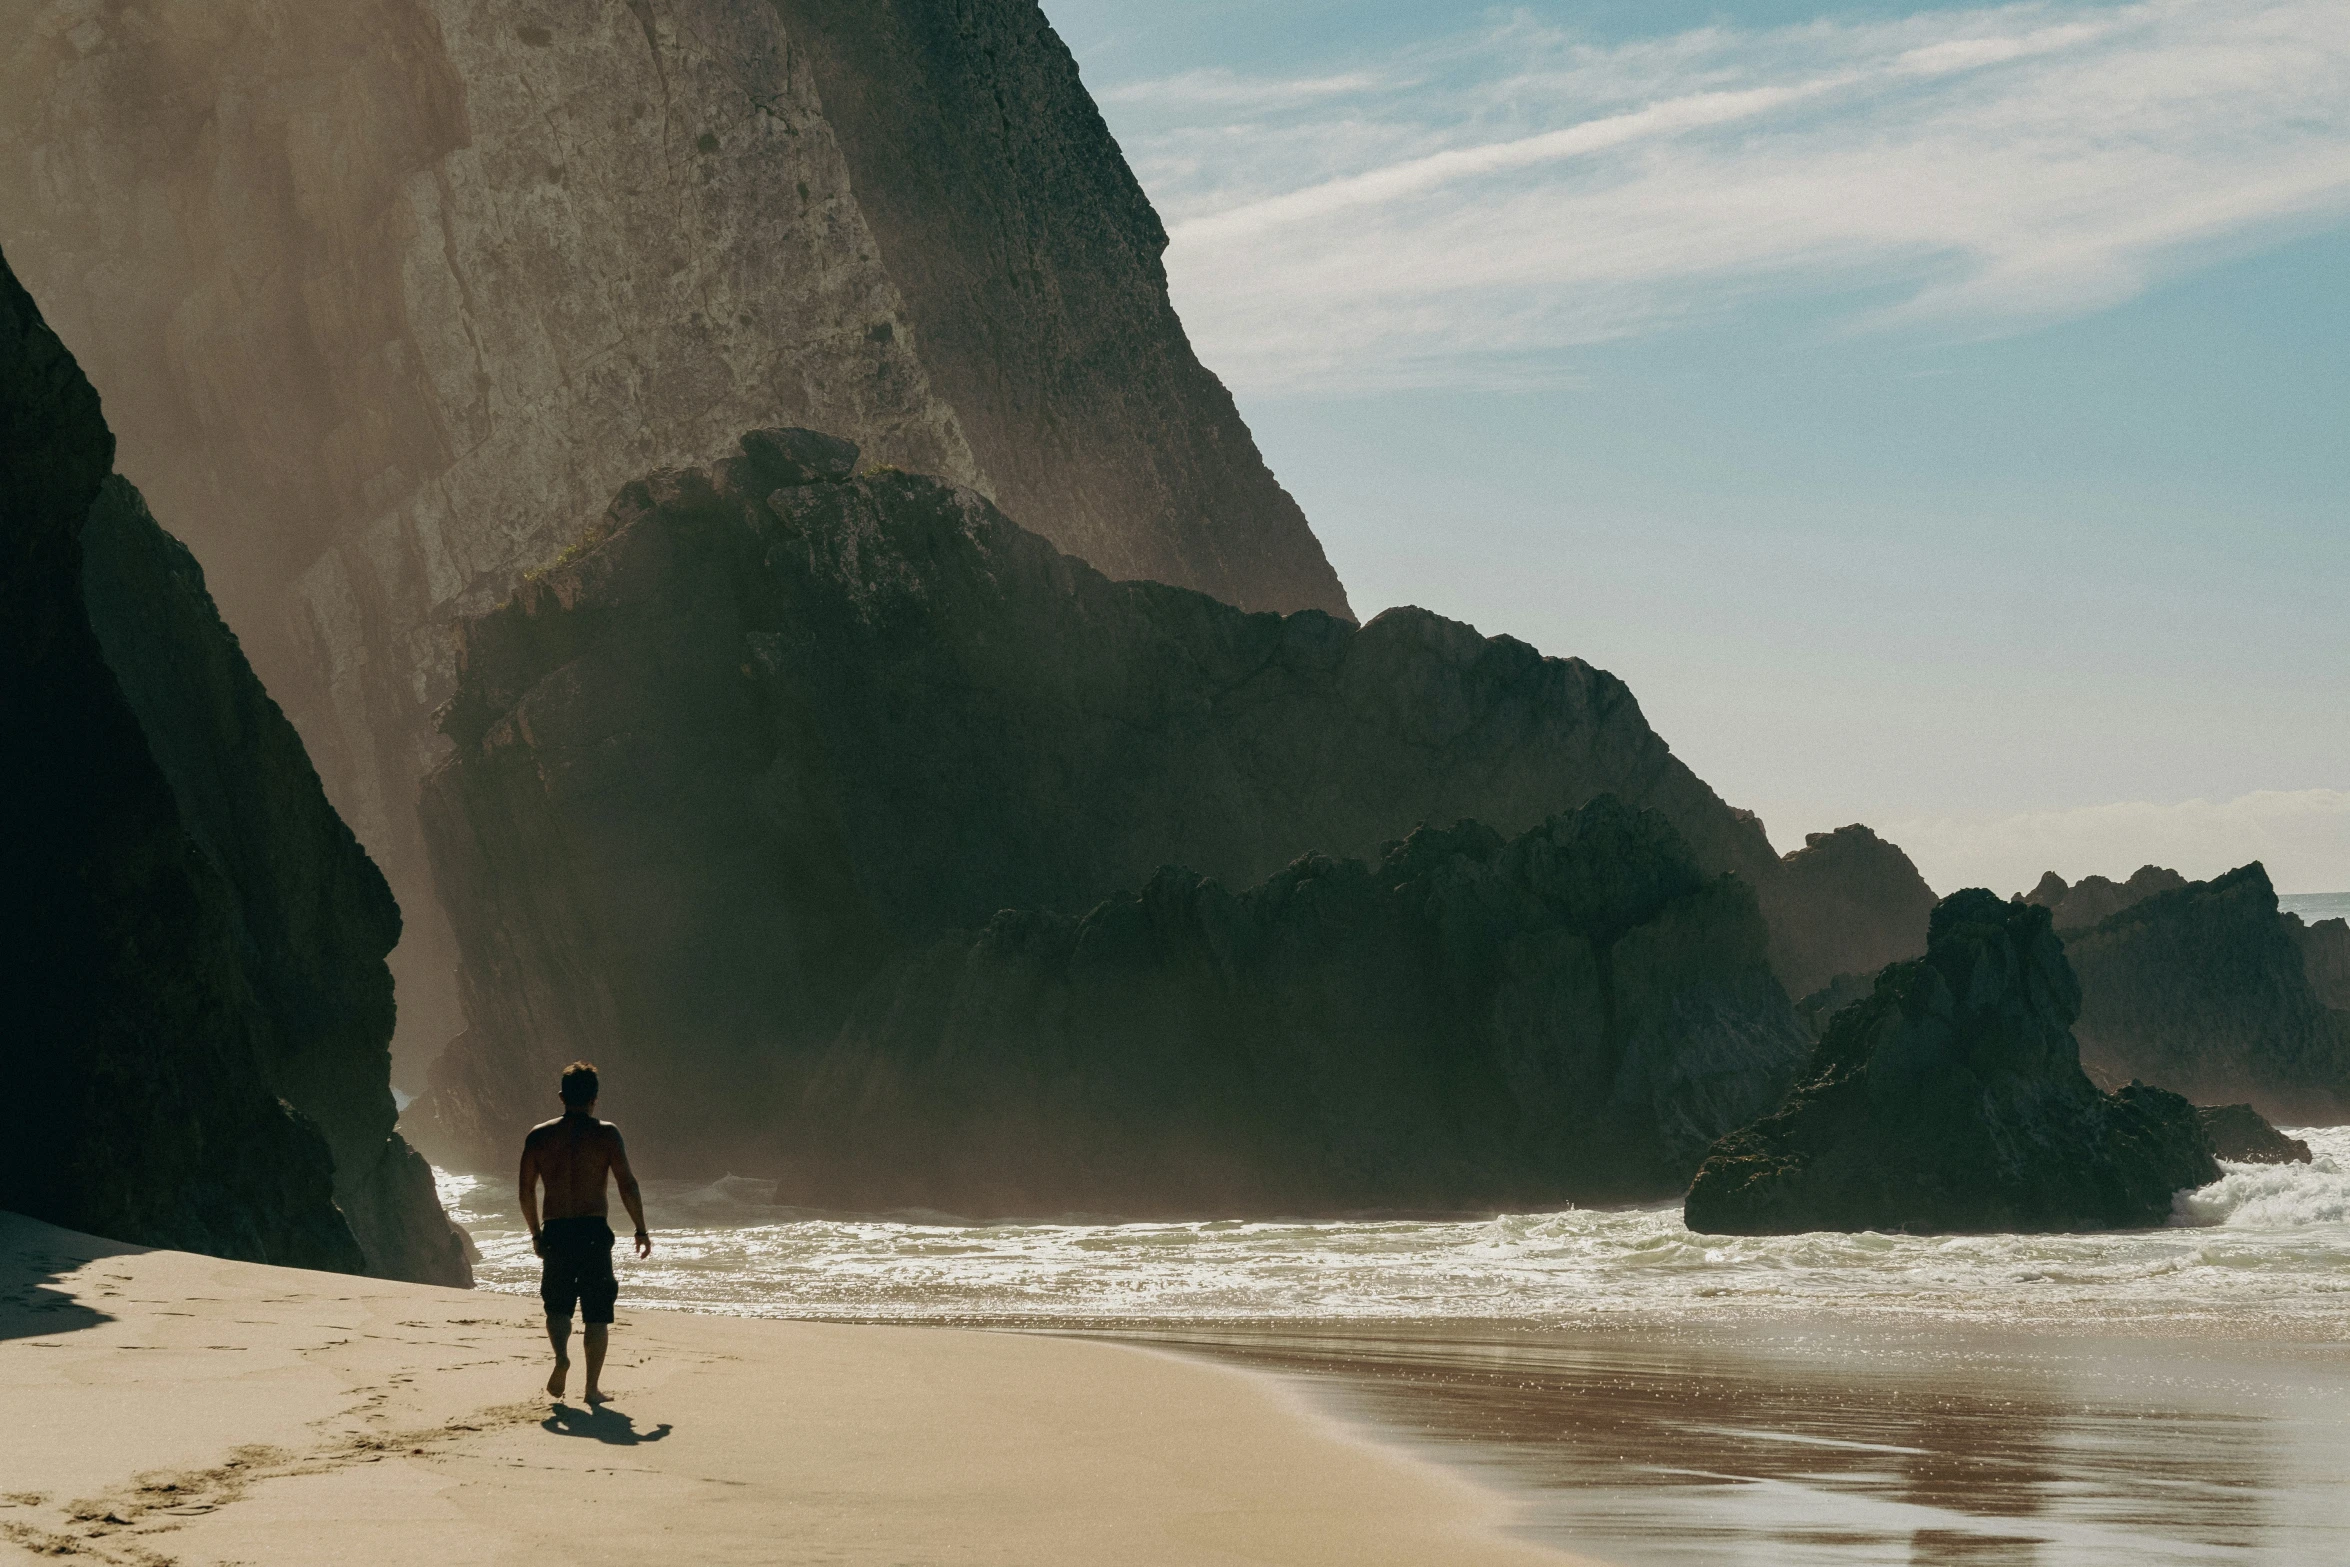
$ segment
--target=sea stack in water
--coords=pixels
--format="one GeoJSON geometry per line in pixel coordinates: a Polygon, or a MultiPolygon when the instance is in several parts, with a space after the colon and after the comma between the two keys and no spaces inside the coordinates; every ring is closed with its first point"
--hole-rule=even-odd
{"type": "Polygon", "coordinates": [[[1700,1232],[1763,1234],[1809,1231],[2040,1232],[2142,1227],[2164,1222],[2176,1191],[2208,1183],[2220,1174],[2193,1106],[2175,1094],[2138,1085],[2103,1094],[2085,1077],[2071,1030],[2081,991],[2044,909],[1971,888],[1934,910],[1925,957],[1886,968],[1870,997],[1835,1014],[1793,1093],[1775,1113],[1717,1143],[1697,1174],[1684,1208],[1689,1227],[1700,1232]]]}
{"type": "Polygon", "coordinates": [[[2200,1108],[2197,1114],[2209,1138],[2216,1158],[2234,1163],[2310,1163],[2313,1155],[2306,1141],[2285,1136],[2248,1104],[2200,1108]]]}
{"type": "Polygon", "coordinates": [[[299,742],[220,621],[194,562],[111,469],[113,445],[93,390],[0,263],[0,712],[8,737],[0,779],[13,814],[0,851],[0,990],[8,1009],[0,1060],[22,1112],[0,1144],[0,1205],[97,1235],[251,1260],[454,1284],[468,1281],[462,1242],[438,1208],[429,1169],[396,1135],[387,1075],[393,999],[384,957],[399,934],[399,915],[381,878],[328,805],[299,742]]]}
{"type": "Polygon", "coordinates": [[[1477,823],[1417,831],[1374,864],[1309,856],[1243,893],[1174,869],[1082,916],[1000,913],[979,934],[948,937],[878,976],[775,1129],[787,1201],[866,1209],[921,1206],[974,1215],[1100,1211],[1130,1215],[1532,1207],[1654,1196],[1679,1189],[1714,1138],[1777,1103],[1809,1046],[1767,964],[1765,927],[1750,890],[1735,877],[1703,874],[1666,820],[1605,796],[1509,841],[1477,823]]]}

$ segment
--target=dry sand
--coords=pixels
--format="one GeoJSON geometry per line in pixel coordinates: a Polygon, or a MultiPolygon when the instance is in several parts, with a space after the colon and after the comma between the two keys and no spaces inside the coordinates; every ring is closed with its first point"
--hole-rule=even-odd
{"type": "Polygon", "coordinates": [[[534,1301],[137,1250],[0,1213],[0,1559],[196,1564],[847,1563],[1143,1564],[1310,1563],[1349,1567],[1554,1567],[1573,1558],[1499,1536],[1502,1502],[1442,1472],[1348,1438],[1259,1377],[1118,1345],[993,1333],[741,1320],[622,1309],[605,1380],[616,1401],[599,1412],[544,1396],[547,1356],[534,1301]]]}

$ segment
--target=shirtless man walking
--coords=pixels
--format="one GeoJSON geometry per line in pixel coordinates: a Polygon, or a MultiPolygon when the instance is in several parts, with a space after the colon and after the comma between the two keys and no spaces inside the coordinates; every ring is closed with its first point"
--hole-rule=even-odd
{"type": "Polygon", "coordinates": [[[584,1398],[591,1405],[608,1401],[599,1384],[618,1289],[611,1258],[615,1237],[607,1221],[606,1177],[616,1178],[623,1202],[635,1223],[634,1245],[638,1258],[649,1256],[652,1242],[645,1225],[639,1185],[629,1166],[619,1129],[594,1117],[601,1085],[594,1065],[577,1060],[562,1073],[559,1090],[565,1113],[530,1130],[520,1162],[520,1202],[536,1253],[543,1261],[541,1293],[556,1363],[546,1390],[558,1399],[564,1394],[569,1364],[568,1345],[574,1301],[582,1307],[587,1364],[584,1398]],[[545,1221],[542,1227],[537,1187],[545,1183],[545,1221]]]}

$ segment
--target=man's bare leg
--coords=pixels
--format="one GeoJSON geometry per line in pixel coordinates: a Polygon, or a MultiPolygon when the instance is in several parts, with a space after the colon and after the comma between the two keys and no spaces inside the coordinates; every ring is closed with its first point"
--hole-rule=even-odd
{"type": "MultiPolygon", "coordinates": [[[[571,1318],[548,1316],[546,1320],[547,1331],[555,1357],[555,1365],[546,1386],[549,1395],[560,1398],[564,1394],[569,1364],[568,1343],[571,1330],[571,1318]]],[[[594,1367],[601,1361],[601,1331],[592,1327],[588,1330],[591,1347],[590,1370],[590,1388],[594,1386],[594,1367]]]]}
{"type": "Polygon", "coordinates": [[[584,1326],[583,1337],[586,1354],[586,1384],[584,1395],[586,1403],[595,1404],[607,1401],[607,1396],[600,1390],[600,1374],[605,1358],[608,1345],[608,1325],[598,1323],[589,1323],[584,1326]]]}

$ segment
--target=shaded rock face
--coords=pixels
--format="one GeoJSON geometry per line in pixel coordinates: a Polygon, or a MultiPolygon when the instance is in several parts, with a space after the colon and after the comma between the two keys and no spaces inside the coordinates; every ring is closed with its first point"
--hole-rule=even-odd
{"type": "Polygon", "coordinates": [[[0,236],[109,401],[127,473],[189,540],[257,668],[303,732],[334,801],[388,873],[410,921],[399,955],[403,1048],[420,1062],[462,1025],[449,978],[457,962],[414,816],[417,782],[443,752],[428,717],[453,687],[448,627],[499,603],[628,477],[710,459],[751,425],[814,423],[857,439],[874,459],[953,477],[1110,573],[1191,585],[1248,608],[1348,610],[1336,576],[1215,379],[1198,365],[1166,298],[1161,229],[1034,0],[587,0],[361,0],[326,8],[259,3],[118,8],[1,0],[0,236]]]}
{"type": "Polygon", "coordinates": [[[772,458],[783,438],[751,438],[742,459],[629,485],[577,554],[462,630],[459,687],[442,720],[455,753],[428,781],[425,811],[439,875],[459,916],[471,1031],[435,1065],[433,1091],[408,1120],[436,1155],[502,1167],[567,1059],[585,1053],[607,1068],[612,1111],[663,1166],[717,1169],[770,1151],[772,1108],[786,1093],[762,1076],[832,1040],[862,986],[892,958],[1012,908],[1075,916],[1179,863],[1228,887],[1252,885],[1308,850],[1364,859],[1420,823],[1473,817],[1512,835],[1609,791],[1670,821],[1703,871],[1768,877],[1777,863],[1754,821],[1726,807],[1675,759],[1613,676],[1411,609],[1358,628],[1315,611],[1252,615],[1178,588],[1112,581],[1014,525],[971,490],[895,472],[811,485],[772,458]]]}
{"type": "Polygon", "coordinates": [[[2175,871],[2149,864],[2141,868],[2123,883],[2093,874],[2070,886],[2054,872],[2047,872],[2031,893],[2022,895],[2023,901],[2048,908],[2055,927],[2060,933],[2090,927],[2158,893],[2174,891],[2187,885],[2185,878],[2175,871]]]}
{"type": "Polygon", "coordinates": [[[1689,1227],[1704,1233],[1794,1233],[1806,1231],[2039,1232],[2154,1226],[2168,1218],[2176,1191],[2209,1183],[2219,1173],[2194,1107],[2174,1093],[2137,1084],[2105,1095],[2083,1075],[2071,1030],[2081,992],[2045,910],[1974,889],[1954,895],[1934,911],[1926,957],[1886,968],[1869,998],[1836,1014],[1788,1100],[1773,1114],[1717,1143],[1697,1173],[1684,1208],[1689,1227]]]}
{"type": "Polygon", "coordinates": [[[2285,1136],[2248,1104],[2222,1106],[2199,1108],[2197,1114],[2217,1159],[2238,1163],[2309,1163],[2313,1156],[2306,1141],[2285,1136]]]}
{"type": "Polygon", "coordinates": [[[1771,918],[1774,967],[1791,995],[1807,996],[1843,976],[1871,976],[1890,963],[1916,957],[1924,952],[1928,921],[1937,899],[1906,854],[1865,827],[1856,823],[1831,833],[1807,834],[1806,847],[1783,857],[1779,875],[1766,884],[1765,901],[1771,918]]]}
{"type": "Polygon", "coordinates": [[[2205,1103],[2247,1102],[2269,1119],[2285,1125],[2335,1124],[2350,1118],[2350,1013],[2327,1007],[2313,987],[2298,925],[2281,916],[2265,869],[2257,862],[2210,881],[2194,883],[2134,903],[2089,929],[2066,932],[2064,945],[2081,982],[2084,999],[2077,1031],[2085,1064],[2112,1079],[2143,1078],[2205,1103]]]}
{"type": "Polygon", "coordinates": [[[987,1215],[1102,1210],[1129,1215],[1540,1206],[1678,1192],[1713,1139],[1776,1104],[1809,1046],[1768,966],[1765,928],[1751,892],[1733,876],[1704,876],[1665,820],[1605,797],[1508,842],[1479,824],[1416,831],[1374,865],[1309,856],[1243,893],[1175,869],[1081,917],[1006,911],[975,935],[953,935],[877,975],[778,1128],[787,1200],[864,1209],[923,1206],[987,1215]]]}
{"type": "Polygon", "coordinates": [[[2297,915],[2288,914],[2283,916],[2301,949],[2305,974],[2313,993],[2323,1005],[2336,1010],[2350,1010],[2350,921],[2342,918],[2321,919],[2304,924],[2297,915]]]}
{"type": "Polygon", "coordinates": [[[0,1156],[0,1204],[91,1233],[245,1259],[438,1282],[469,1282],[460,1241],[436,1204],[429,1170],[395,1135],[387,1078],[392,986],[382,958],[399,934],[398,914],[380,877],[328,805],[293,731],[253,677],[186,551],[154,524],[136,490],[108,472],[113,450],[96,398],[18,285],[0,269],[0,506],[5,555],[7,786],[15,816],[0,877],[7,913],[8,1072],[26,1113],[0,1156]]]}

